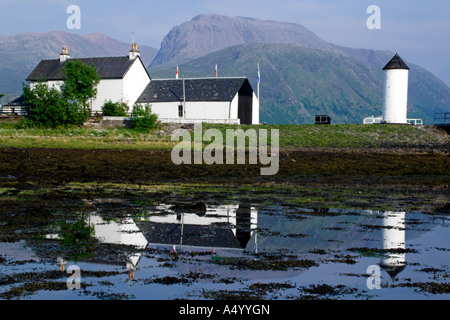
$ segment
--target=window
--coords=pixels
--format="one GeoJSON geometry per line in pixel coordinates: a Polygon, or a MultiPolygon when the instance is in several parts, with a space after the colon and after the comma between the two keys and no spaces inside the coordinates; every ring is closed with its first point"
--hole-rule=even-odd
{"type": "Polygon", "coordinates": [[[183,105],[179,105],[178,108],[178,114],[179,118],[183,118],[183,105]]]}

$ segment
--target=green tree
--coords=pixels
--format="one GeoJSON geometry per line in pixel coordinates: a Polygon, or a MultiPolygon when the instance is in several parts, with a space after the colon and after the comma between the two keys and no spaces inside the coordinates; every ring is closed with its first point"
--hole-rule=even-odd
{"type": "Polygon", "coordinates": [[[95,98],[97,94],[97,86],[100,81],[100,77],[97,73],[95,66],[88,66],[79,60],[74,61],[70,60],[63,66],[64,83],[61,88],[62,94],[65,99],[81,106],[85,111],[89,111],[89,100],[95,98]]]}
{"type": "Polygon", "coordinates": [[[90,114],[89,105],[89,99],[95,98],[97,93],[97,86],[101,78],[97,74],[95,67],[86,65],[79,61],[68,61],[63,68],[64,79],[60,91],[53,87],[49,88],[47,84],[43,81],[39,82],[33,89],[23,84],[23,95],[27,103],[28,120],[20,125],[22,126],[30,124],[48,127],[53,127],[73,125],[81,125],[86,121],[90,114]]]}

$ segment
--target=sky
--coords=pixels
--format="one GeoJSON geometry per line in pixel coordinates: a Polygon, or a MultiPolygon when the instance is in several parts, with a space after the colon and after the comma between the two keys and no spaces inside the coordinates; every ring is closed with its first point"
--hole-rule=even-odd
{"type": "Polygon", "coordinates": [[[159,49],[164,36],[174,27],[190,20],[198,14],[217,14],[289,22],[303,25],[323,39],[334,44],[355,48],[386,50],[399,53],[401,57],[410,62],[422,66],[437,76],[450,86],[450,0],[272,0],[167,0],[161,1],[127,0],[94,1],[78,0],[0,0],[0,35],[9,36],[25,32],[46,32],[60,30],[80,34],[99,32],[123,42],[131,42],[133,33],[135,41],[141,45],[146,45],[159,49]],[[75,12],[66,10],[74,4],[80,9],[79,19],[73,20],[75,12]],[[377,11],[367,10],[374,5],[378,7],[377,11]],[[73,23],[79,21],[79,26],[73,23]]]}

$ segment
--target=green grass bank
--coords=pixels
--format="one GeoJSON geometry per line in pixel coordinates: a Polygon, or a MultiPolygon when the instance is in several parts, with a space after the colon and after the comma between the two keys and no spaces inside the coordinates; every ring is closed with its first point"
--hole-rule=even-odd
{"type": "MultiPolygon", "coordinates": [[[[245,133],[251,130],[258,131],[262,129],[268,129],[270,145],[271,129],[279,130],[279,141],[280,149],[286,150],[297,149],[357,150],[369,150],[373,149],[398,152],[404,151],[413,152],[434,151],[447,153],[450,148],[450,139],[448,134],[431,126],[393,125],[364,125],[360,124],[334,125],[223,125],[202,124],[203,133],[211,129],[219,129],[223,135],[223,141],[226,141],[227,130],[243,129],[245,133]]],[[[162,125],[160,129],[147,133],[138,132],[127,128],[107,128],[87,126],[81,127],[50,129],[35,128],[17,129],[15,121],[0,121],[0,147],[26,148],[98,149],[125,150],[170,150],[179,142],[172,142],[171,138],[174,128],[162,125]]],[[[193,142],[193,129],[190,128],[191,133],[193,142]]]]}

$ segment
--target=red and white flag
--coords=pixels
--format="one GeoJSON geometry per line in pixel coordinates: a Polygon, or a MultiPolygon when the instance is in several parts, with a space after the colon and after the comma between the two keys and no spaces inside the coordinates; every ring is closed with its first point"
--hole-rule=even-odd
{"type": "Polygon", "coordinates": [[[176,72],[176,79],[179,79],[179,76],[178,67],[177,65],[176,72]]]}
{"type": "Polygon", "coordinates": [[[215,77],[219,76],[218,75],[218,67],[216,63],[215,68],[215,77]]]}

